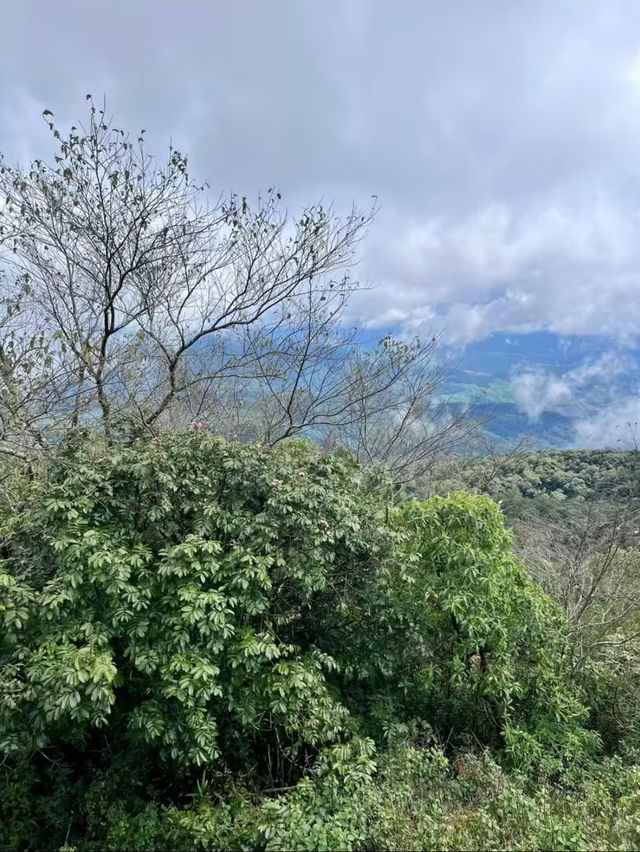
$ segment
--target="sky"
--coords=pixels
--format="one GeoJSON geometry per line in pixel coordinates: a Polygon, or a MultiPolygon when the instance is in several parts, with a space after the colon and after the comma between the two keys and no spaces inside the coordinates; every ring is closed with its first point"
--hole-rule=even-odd
{"type": "Polygon", "coordinates": [[[482,0],[342,0],[331,3],[314,0],[183,0],[179,3],[144,0],[22,0],[3,4],[0,62],[0,148],[8,159],[23,161],[52,150],[39,114],[48,107],[61,125],[77,122],[86,113],[85,94],[105,96],[118,124],[134,131],[145,127],[151,149],[163,153],[169,140],[190,155],[191,171],[218,190],[252,195],[273,185],[283,192],[290,210],[321,198],[346,211],[353,202],[367,209],[376,195],[380,211],[360,251],[359,278],[370,288],[356,299],[352,310],[373,327],[442,330],[448,341],[465,343],[495,332],[523,332],[544,329],[563,334],[607,334],[624,342],[640,326],[640,4],[624,0],[482,0]]]}

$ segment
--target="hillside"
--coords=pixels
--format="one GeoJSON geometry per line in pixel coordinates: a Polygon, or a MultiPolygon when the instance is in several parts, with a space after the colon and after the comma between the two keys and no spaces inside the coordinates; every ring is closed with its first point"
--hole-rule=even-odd
{"type": "Polygon", "coordinates": [[[538,501],[538,506],[552,501],[560,506],[567,501],[603,501],[623,504],[640,496],[638,476],[640,461],[637,450],[549,450],[516,452],[511,455],[486,456],[470,459],[450,459],[442,462],[434,473],[432,484],[418,483],[414,486],[414,493],[419,494],[422,488],[447,492],[458,487],[487,494],[513,511],[525,500],[538,501]]]}
{"type": "Polygon", "coordinates": [[[507,444],[527,435],[540,447],[571,448],[629,445],[632,438],[626,422],[634,420],[640,380],[640,352],[635,344],[621,347],[617,342],[603,336],[587,335],[562,336],[548,332],[536,332],[529,334],[493,334],[452,353],[457,365],[445,389],[447,400],[456,407],[474,400],[479,415],[487,420],[486,428],[489,434],[507,444]]]}

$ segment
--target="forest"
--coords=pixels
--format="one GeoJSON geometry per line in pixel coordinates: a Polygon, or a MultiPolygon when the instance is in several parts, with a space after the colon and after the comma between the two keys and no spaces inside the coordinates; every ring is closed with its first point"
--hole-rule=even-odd
{"type": "Polygon", "coordinates": [[[132,140],[89,100],[88,120],[63,137],[47,109],[44,117],[58,148],[52,162],[0,168],[0,254],[3,297],[0,327],[0,848],[61,850],[624,849],[640,847],[640,597],[637,451],[512,451],[462,457],[477,429],[470,410],[452,412],[436,400],[448,370],[436,337],[408,341],[387,335],[374,344],[342,321],[354,284],[351,258],[373,215],[354,210],[345,220],[318,204],[291,218],[274,189],[255,203],[235,196],[211,204],[179,151],[160,163],[146,152],[143,132],[132,140]]]}

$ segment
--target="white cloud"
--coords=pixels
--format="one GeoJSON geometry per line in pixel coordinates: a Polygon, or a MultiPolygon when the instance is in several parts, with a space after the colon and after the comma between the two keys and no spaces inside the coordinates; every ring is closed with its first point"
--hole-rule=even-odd
{"type": "Polygon", "coordinates": [[[637,368],[632,359],[623,352],[613,350],[606,353],[597,359],[588,359],[578,366],[565,373],[563,379],[574,389],[578,389],[584,386],[588,381],[600,380],[606,385],[610,385],[619,375],[633,371],[637,368]]]}
{"type": "Polygon", "coordinates": [[[640,7],[625,0],[511,3],[495,0],[465,5],[464,15],[450,0],[348,1],[330,6],[318,0],[275,3],[185,4],[177,16],[171,4],[113,0],[105,17],[95,4],[64,0],[26,0],[3,8],[3,50],[0,56],[0,78],[16,82],[0,86],[0,147],[11,160],[51,152],[42,140],[40,112],[46,106],[65,119],[82,118],[85,92],[106,93],[118,122],[134,131],[145,126],[153,148],[161,154],[169,137],[188,152],[197,177],[211,182],[215,192],[231,189],[248,196],[276,184],[292,208],[322,196],[346,209],[353,199],[366,207],[375,193],[383,209],[363,249],[362,277],[379,287],[355,300],[354,310],[371,324],[444,327],[450,340],[474,340],[496,330],[521,331],[544,328],[568,334],[604,332],[624,337],[640,327],[640,51],[640,7]]]}
{"type": "Polygon", "coordinates": [[[511,389],[515,400],[519,407],[524,410],[531,421],[536,422],[545,410],[551,409],[558,403],[564,401],[570,397],[572,392],[568,383],[564,380],[545,373],[544,371],[537,370],[525,372],[515,377],[511,383],[511,389]]]}
{"type": "Polygon", "coordinates": [[[581,405],[581,391],[588,387],[595,387],[608,400],[600,413],[580,419],[575,428],[575,446],[588,447],[609,445],[618,440],[623,441],[629,438],[625,431],[626,425],[630,421],[640,420],[640,398],[633,396],[621,401],[617,399],[618,378],[636,369],[632,358],[622,351],[613,350],[597,358],[587,358],[581,364],[557,376],[541,368],[527,368],[511,377],[510,386],[514,400],[521,410],[525,412],[531,421],[536,422],[544,412],[571,401],[577,406],[581,405]]]}
{"type": "Polygon", "coordinates": [[[577,423],[575,435],[575,446],[580,447],[598,448],[603,447],[632,448],[638,445],[640,438],[638,431],[638,425],[640,421],[640,397],[635,396],[612,403],[593,417],[584,419],[577,423]]]}
{"type": "Polygon", "coordinates": [[[495,330],[522,332],[543,328],[564,334],[605,333],[620,337],[636,332],[640,318],[640,223],[632,213],[623,214],[613,200],[602,197],[588,206],[575,200],[515,212],[506,206],[493,204],[461,222],[439,217],[423,222],[394,223],[396,237],[376,245],[369,259],[369,268],[379,270],[380,291],[361,307],[375,319],[385,322],[384,307],[393,291],[395,317],[412,329],[426,322],[446,326],[448,339],[464,342],[480,338],[495,330]],[[385,286],[387,275],[392,276],[392,282],[385,286]]]}

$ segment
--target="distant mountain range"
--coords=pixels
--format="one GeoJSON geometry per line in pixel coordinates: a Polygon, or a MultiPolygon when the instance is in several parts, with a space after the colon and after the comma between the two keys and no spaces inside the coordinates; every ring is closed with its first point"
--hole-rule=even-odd
{"type": "Polygon", "coordinates": [[[527,334],[494,334],[455,353],[457,366],[444,390],[446,399],[455,407],[475,399],[477,413],[488,418],[486,430],[498,439],[511,442],[527,434],[538,446],[564,448],[576,447],[629,446],[634,442],[635,421],[640,421],[640,348],[638,340],[621,344],[603,336],[567,336],[544,332],[527,334]]]}

